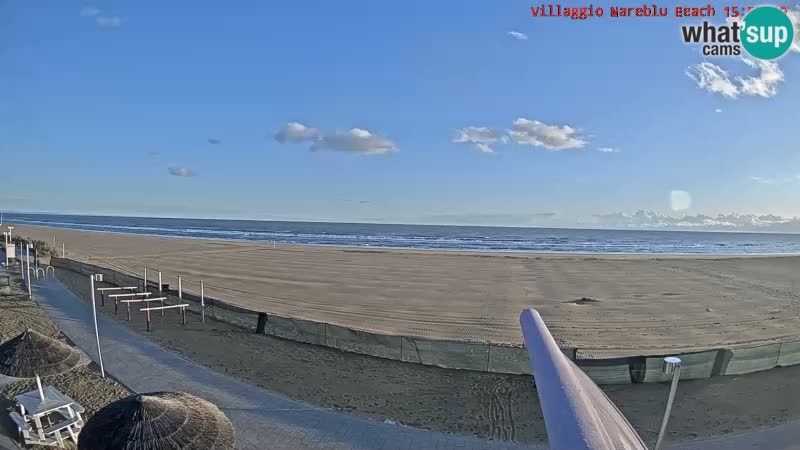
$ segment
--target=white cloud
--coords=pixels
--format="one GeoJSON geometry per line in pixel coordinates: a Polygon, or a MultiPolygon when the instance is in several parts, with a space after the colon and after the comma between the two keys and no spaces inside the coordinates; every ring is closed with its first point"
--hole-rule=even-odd
{"type": "Polygon", "coordinates": [[[794,34],[793,43],[790,49],[792,51],[800,53],[800,4],[796,7],[788,11],[787,14],[792,22],[794,26],[795,33],[794,34]]]}
{"type": "Polygon", "coordinates": [[[582,137],[577,134],[577,130],[569,126],[548,125],[536,120],[531,120],[523,118],[517,118],[513,123],[513,127],[510,133],[511,138],[516,142],[520,144],[539,146],[555,151],[581,148],[585,146],[587,142],[582,137]]]}
{"type": "Polygon", "coordinates": [[[103,27],[117,27],[121,25],[122,21],[121,17],[115,16],[97,16],[96,19],[97,24],[103,27]]]}
{"type": "Polygon", "coordinates": [[[391,141],[373,134],[367,130],[354,128],[346,132],[338,132],[331,134],[322,136],[314,142],[311,148],[312,151],[321,150],[329,150],[346,152],[367,155],[373,155],[389,153],[396,151],[396,147],[391,141]]]}
{"type": "Polygon", "coordinates": [[[722,109],[718,108],[714,110],[716,111],[714,112],[718,113],[722,113],[723,111],[722,109]]]}
{"type": "Polygon", "coordinates": [[[598,148],[597,151],[604,153],[620,153],[622,149],[607,147],[600,147],[602,148],[598,148]]]}
{"type": "Polygon", "coordinates": [[[498,141],[505,142],[508,140],[508,136],[503,135],[501,131],[486,127],[468,127],[457,130],[452,140],[455,143],[472,143],[480,151],[486,153],[493,153],[495,150],[490,146],[498,141]]]}
{"type": "Polygon", "coordinates": [[[367,130],[355,128],[345,132],[338,132],[331,134],[323,134],[318,129],[309,127],[297,122],[290,122],[275,133],[274,138],[279,142],[284,143],[288,142],[295,143],[307,141],[313,142],[310,148],[312,151],[323,150],[329,150],[368,155],[383,154],[397,151],[396,146],[389,140],[373,134],[367,130]]]}
{"type": "Polygon", "coordinates": [[[731,78],[727,71],[719,66],[709,62],[704,62],[690,66],[687,71],[687,75],[695,81],[698,87],[712,93],[718,93],[725,97],[733,99],[743,96],[757,96],[768,98],[775,96],[779,85],[784,81],[784,74],[776,61],[757,60],[743,57],[739,60],[750,67],[759,71],[757,76],[731,78]]]}
{"type": "Polygon", "coordinates": [[[507,31],[507,35],[512,37],[515,39],[520,40],[524,40],[522,41],[528,40],[528,36],[525,34],[520,32],[514,31],[509,31],[508,33],[507,31]]]}
{"type": "Polygon", "coordinates": [[[282,143],[289,142],[294,142],[313,141],[319,139],[320,133],[318,129],[308,127],[298,122],[290,122],[275,133],[274,136],[275,140],[282,143]]]}
{"type": "Polygon", "coordinates": [[[632,214],[620,212],[595,216],[593,221],[587,224],[608,228],[632,228],[720,230],[753,231],[800,231],[800,218],[796,217],[789,218],[770,214],[720,214],[716,216],[712,216],[701,214],[693,215],[673,216],[663,215],[653,211],[640,210],[632,214]]]}
{"type": "Polygon", "coordinates": [[[740,87],[740,91],[742,95],[760,96],[767,98],[777,95],[777,86],[784,81],[784,74],[776,62],[762,60],[756,61],[746,58],[742,58],[743,62],[751,67],[760,69],[760,74],[756,77],[751,77],[745,78],[737,77],[740,87]]]}
{"type": "Polygon", "coordinates": [[[727,72],[717,65],[707,62],[703,62],[689,67],[686,73],[690,77],[696,82],[699,87],[712,93],[718,93],[729,98],[736,98],[739,94],[739,88],[731,81],[727,72]]]}
{"type": "Polygon", "coordinates": [[[96,8],[88,7],[84,7],[81,11],[80,15],[84,17],[89,17],[98,15],[100,12],[100,10],[96,8]]]}
{"type": "Polygon", "coordinates": [[[681,211],[689,209],[691,206],[691,196],[689,192],[682,190],[672,190],[670,193],[670,206],[673,211],[681,211]]]}
{"type": "Polygon", "coordinates": [[[176,176],[183,177],[190,177],[195,175],[195,174],[191,169],[184,167],[170,167],[168,170],[169,174],[176,176]]]}
{"type": "Polygon", "coordinates": [[[121,17],[112,15],[105,15],[101,14],[101,10],[93,7],[84,7],[79,14],[83,17],[94,17],[97,24],[102,27],[117,27],[121,25],[123,20],[121,17]]]}

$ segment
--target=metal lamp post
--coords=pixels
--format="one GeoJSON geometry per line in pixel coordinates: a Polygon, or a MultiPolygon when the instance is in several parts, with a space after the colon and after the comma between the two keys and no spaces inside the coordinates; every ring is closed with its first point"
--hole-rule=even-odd
{"type": "Polygon", "coordinates": [[[100,367],[102,377],[105,378],[104,366],[103,364],[100,343],[98,327],[97,322],[96,305],[95,296],[95,280],[102,281],[102,274],[94,274],[89,276],[90,278],[91,295],[92,305],[92,312],[95,332],[96,338],[96,342],[98,354],[98,360],[100,367]]]}
{"type": "Polygon", "coordinates": [[[677,388],[681,370],[681,359],[676,357],[665,357],[662,370],[667,375],[672,375],[671,385],[664,416],[654,449],[655,450],[659,450],[663,441],[668,422],[677,388]]]}

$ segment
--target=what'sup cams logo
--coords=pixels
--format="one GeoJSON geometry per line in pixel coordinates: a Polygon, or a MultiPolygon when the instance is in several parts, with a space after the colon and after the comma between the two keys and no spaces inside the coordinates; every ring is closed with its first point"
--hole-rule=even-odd
{"type": "Polygon", "coordinates": [[[753,57],[758,59],[769,60],[775,59],[786,53],[792,45],[795,31],[791,20],[784,10],[769,6],[764,6],[753,9],[740,21],[736,21],[723,25],[713,25],[706,21],[699,25],[682,25],[682,34],[684,42],[688,44],[703,44],[702,53],[706,56],[738,56],[742,54],[743,49],[753,57]]]}

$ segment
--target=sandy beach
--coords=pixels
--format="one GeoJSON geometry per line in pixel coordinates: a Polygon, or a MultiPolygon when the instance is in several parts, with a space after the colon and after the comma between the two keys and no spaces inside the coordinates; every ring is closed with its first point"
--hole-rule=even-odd
{"type": "MultiPolygon", "coordinates": [[[[142,313],[134,314],[131,322],[125,321],[125,314],[118,314],[115,319],[163,346],[215,370],[292,398],[381,421],[386,419],[416,428],[522,442],[545,442],[546,433],[537,393],[530,376],[499,374],[424,366],[340,351],[336,349],[256,334],[224,322],[208,319],[204,325],[197,314],[189,313],[186,327],[181,326],[179,315],[173,311],[164,316],[154,315],[153,332],[146,332],[142,313]]],[[[792,387],[800,372],[800,365],[745,375],[682,381],[671,417],[669,441],[708,437],[766,427],[800,418],[800,391],[792,387]]],[[[654,442],[660,423],[669,386],[665,383],[601,386],[604,391],[624,413],[647,442],[654,442]]],[[[90,299],[88,280],[84,275],[59,269],[57,278],[81,299],[90,299]]],[[[105,307],[97,306],[100,312],[114,318],[113,305],[107,303],[105,307]]]]}
{"type": "Polygon", "coordinates": [[[562,347],[579,349],[582,357],[656,355],[795,339],[800,336],[800,290],[795,281],[800,265],[800,256],[724,257],[637,255],[590,255],[452,252],[297,246],[145,236],[49,228],[19,225],[14,234],[52,242],[65,243],[68,257],[142,274],[146,265],[153,280],[160,269],[166,282],[176,287],[178,274],[183,277],[184,290],[197,292],[200,278],[206,281],[206,295],[261,312],[330,323],[374,332],[432,338],[521,343],[517,313],[526,306],[538,309],[562,347]]]}

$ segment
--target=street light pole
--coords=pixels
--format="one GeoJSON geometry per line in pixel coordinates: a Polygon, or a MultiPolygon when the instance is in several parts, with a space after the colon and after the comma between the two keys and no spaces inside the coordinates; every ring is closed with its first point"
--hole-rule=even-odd
{"type": "Polygon", "coordinates": [[[663,364],[663,372],[668,375],[672,374],[672,380],[669,394],[664,415],[661,426],[654,449],[655,450],[659,450],[663,442],[664,435],[667,427],[679,379],[681,370],[681,359],[676,357],[665,357],[663,364]]]}
{"type": "Polygon", "coordinates": [[[105,378],[104,366],[103,364],[100,343],[98,327],[97,320],[96,308],[95,293],[95,277],[98,275],[92,274],[90,277],[91,297],[92,303],[92,312],[95,332],[98,357],[101,372],[101,376],[105,378]]]}

